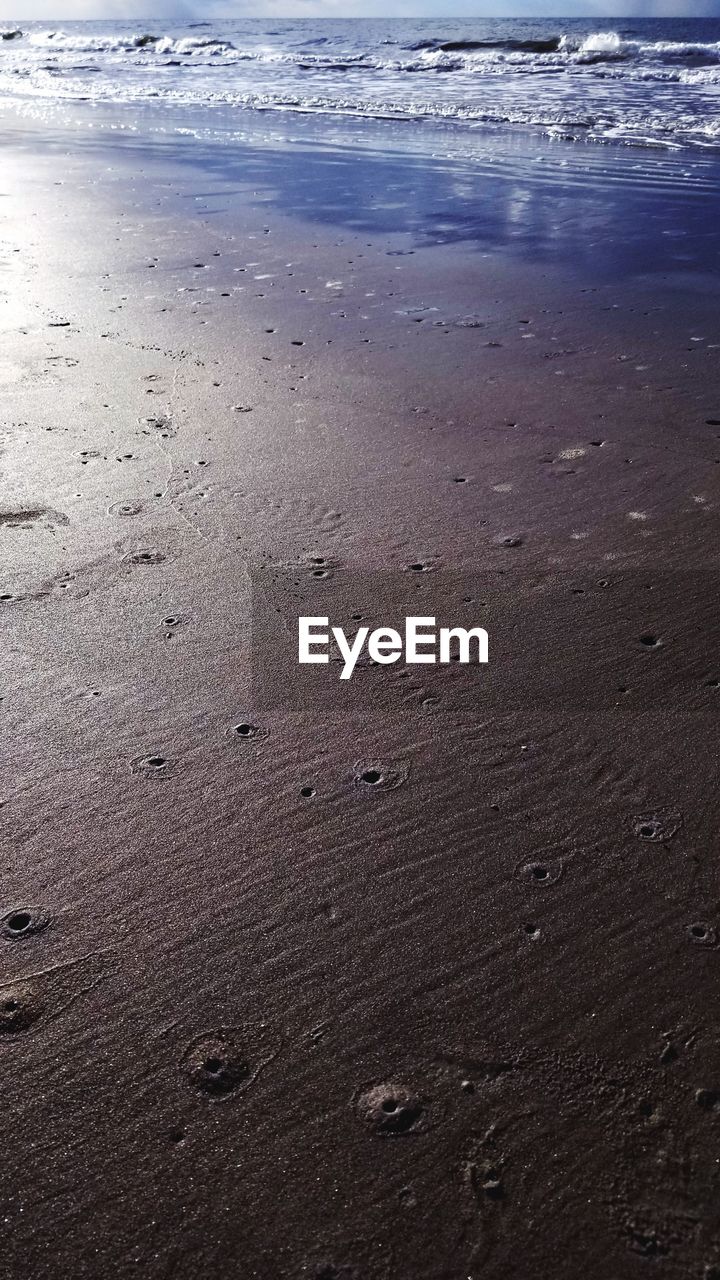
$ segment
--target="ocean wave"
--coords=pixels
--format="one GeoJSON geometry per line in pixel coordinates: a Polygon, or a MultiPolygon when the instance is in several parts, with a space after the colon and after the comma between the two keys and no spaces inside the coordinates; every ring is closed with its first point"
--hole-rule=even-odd
{"type": "MultiPolygon", "coordinates": [[[[583,40],[579,48],[580,54],[608,54],[613,56],[623,54],[623,41],[617,32],[599,32],[592,34],[583,40]]],[[[567,42],[567,37],[562,38],[567,42]]]]}
{"type": "MultiPolygon", "coordinates": [[[[427,55],[452,53],[460,56],[456,64],[459,69],[476,65],[478,56],[490,59],[512,55],[526,55],[529,62],[537,61],[539,68],[545,67],[553,55],[559,55],[558,62],[576,62],[606,59],[674,61],[705,59],[709,61],[720,61],[720,42],[655,41],[649,42],[624,38],[616,31],[599,31],[583,37],[565,34],[545,39],[530,40],[506,39],[475,41],[469,40],[449,41],[434,39],[418,41],[409,46],[409,50],[427,55]]],[[[420,64],[411,61],[406,64],[406,69],[414,69],[420,64]]]]}
{"type": "Polygon", "coordinates": [[[281,48],[271,45],[240,46],[215,34],[180,36],[122,32],[86,34],[46,28],[26,35],[13,29],[1,33],[3,40],[13,41],[15,48],[37,49],[59,55],[131,55],[135,58],[177,57],[198,62],[209,59],[210,63],[255,62],[262,64],[284,63],[319,72],[361,67],[369,71],[475,73],[506,66],[544,73],[550,70],[608,62],[622,62],[633,65],[699,63],[720,63],[720,42],[644,41],[624,38],[616,31],[600,31],[583,36],[562,33],[544,38],[454,39],[424,38],[405,46],[408,57],[401,53],[390,58],[381,50],[394,42],[384,39],[379,46],[356,50],[336,47],[326,36],[307,39],[297,48],[281,48]]]}
{"type": "Polygon", "coordinates": [[[435,118],[457,122],[524,124],[574,136],[673,145],[720,142],[720,38],[720,23],[633,23],[617,29],[590,30],[588,25],[522,21],[415,24],[289,22],[278,28],[231,20],[212,24],[149,24],[149,30],[129,23],[28,24],[23,32],[9,27],[0,31],[0,94],[33,98],[128,102],[163,101],[194,106],[336,112],[407,119],[435,118]],[[674,39],[675,33],[699,38],[674,39]]]}
{"type": "Polygon", "coordinates": [[[235,51],[232,42],[214,37],[182,37],[158,36],[145,33],[130,36],[121,34],[95,34],[87,36],[80,34],[52,30],[31,33],[26,39],[29,44],[40,49],[69,53],[130,53],[164,54],[173,53],[182,55],[225,53],[235,51]]]}
{"type": "Polygon", "coordinates": [[[492,40],[467,40],[444,41],[436,39],[430,39],[414,42],[408,46],[409,50],[414,51],[426,50],[440,52],[473,52],[497,49],[511,51],[534,53],[547,53],[558,51],[565,37],[559,36],[545,39],[528,40],[516,39],[492,40]]]}

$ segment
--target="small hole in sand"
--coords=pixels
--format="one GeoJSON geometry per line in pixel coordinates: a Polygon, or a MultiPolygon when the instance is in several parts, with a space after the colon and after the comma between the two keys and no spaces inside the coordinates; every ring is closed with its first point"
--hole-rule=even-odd
{"type": "Polygon", "coordinates": [[[245,737],[251,737],[255,732],[255,727],[249,723],[245,722],[235,725],[235,732],[238,736],[245,737]]]}
{"type": "Polygon", "coordinates": [[[308,785],[301,788],[300,793],[304,798],[309,798],[313,797],[316,793],[313,787],[308,785]]]}
{"type": "Polygon", "coordinates": [[[534,879],[543,881],[548,878],[549,872],[547,868],[541,865],[537,865],[532,868],[532,875],[534,879]]]}
{"type": "Polygon", "coordinates": [[[32,917],[28,912],[22,911],[14,913],[7,918],[7,928],[14,934],[20,934],[26,931],[32,925],[32,917]]]}
{"type": "Polygon", "coordinates": [[[377,785],[381,780],[382,776],[379,771],[372,769],[367,769],[361,775],[361,780],[368,785],[377,785]]]}
{"type": "Polygon", "coordinates": [[[644,633],[640,638],[641,644],[646,647],[657,647],[660,643],[658,637],[650,633],[644,633]]]}
{"type": "Polygon", "coordinates": [[[155,755],[147,758],[147,763],[154,768],[160,768],[164,766],[166,762],[165,758],[159,755],[155,755]]]}

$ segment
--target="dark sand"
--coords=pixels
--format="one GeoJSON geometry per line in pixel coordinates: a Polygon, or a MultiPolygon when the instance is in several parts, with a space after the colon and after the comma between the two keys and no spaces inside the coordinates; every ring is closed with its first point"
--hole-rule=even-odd
{"type": "Polygon", "coordinates": [[[720,667],[717,591],[720,459],[717,173],[712,161],[692,180],[660,156],[497,137],[497,165],[460,163],[456,135],[352,124],[347,147],[328,147],[321,122],[259,118],[233,147],[151,134],[39,128],[7,117],[3,127],[0,520],[2,655],[2,996],[0,1000],[3,1276],[296,1280],[674,1280],[720,1276],[720,1093],[717,731],[720,667]],[[308,685],[287,660],[296,614],[326,612],[349,629],[355,612],[379,626],[417,601],[448,623],[485,624],[491,637],[488,669],[362,666],[346,687],[332,670],[308,685]]]}

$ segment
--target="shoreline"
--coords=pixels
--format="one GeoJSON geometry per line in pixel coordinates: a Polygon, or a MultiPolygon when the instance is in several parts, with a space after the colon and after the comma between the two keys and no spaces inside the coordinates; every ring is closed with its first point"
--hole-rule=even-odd
{"type": "Polygon", "coordinates": [[[259,130],[246,144],[85,134],[42,126],[6,138],[2,246],[2,606],[4,767],[0,814],[5,872],[0,917],[30,911],[30,933],[4,936],[5,1212],[9,1274],[106,1276],[432,1280],[463,1277],[639,1280],[654,1256],[673,1280],[717,1264],[715,1101],[719,1065],[713,1011],[719,929],[716,869],[717,805],[711,786],[720,676],[714,598],[720,510],[720,333],[714,289],[720,242],[705,195],[675,188],[653,222],[654,190],[566,174],[524,185],[525,163],[509,178],[473,181],[445,157],[342,153],[305,132],[290,145],[259,130]],[[348,688],[293,685],[279,649],[286,622],[301,613],[379,625],[417,601],[448,624],[488,626],[491,662],[478,673],[359,667],[348,688]]]}

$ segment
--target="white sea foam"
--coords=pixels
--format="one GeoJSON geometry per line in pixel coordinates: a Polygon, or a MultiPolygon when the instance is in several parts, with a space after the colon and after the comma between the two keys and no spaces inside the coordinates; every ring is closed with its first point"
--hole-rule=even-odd
{"type": "Polygon", "coordinates": [[[617,55],[621,53],[623,48],[623,43],[619,35],[614,32],[600,32],[589,35],[582,43],[579,50],[581,54],[595,53],[617,55]]]}

